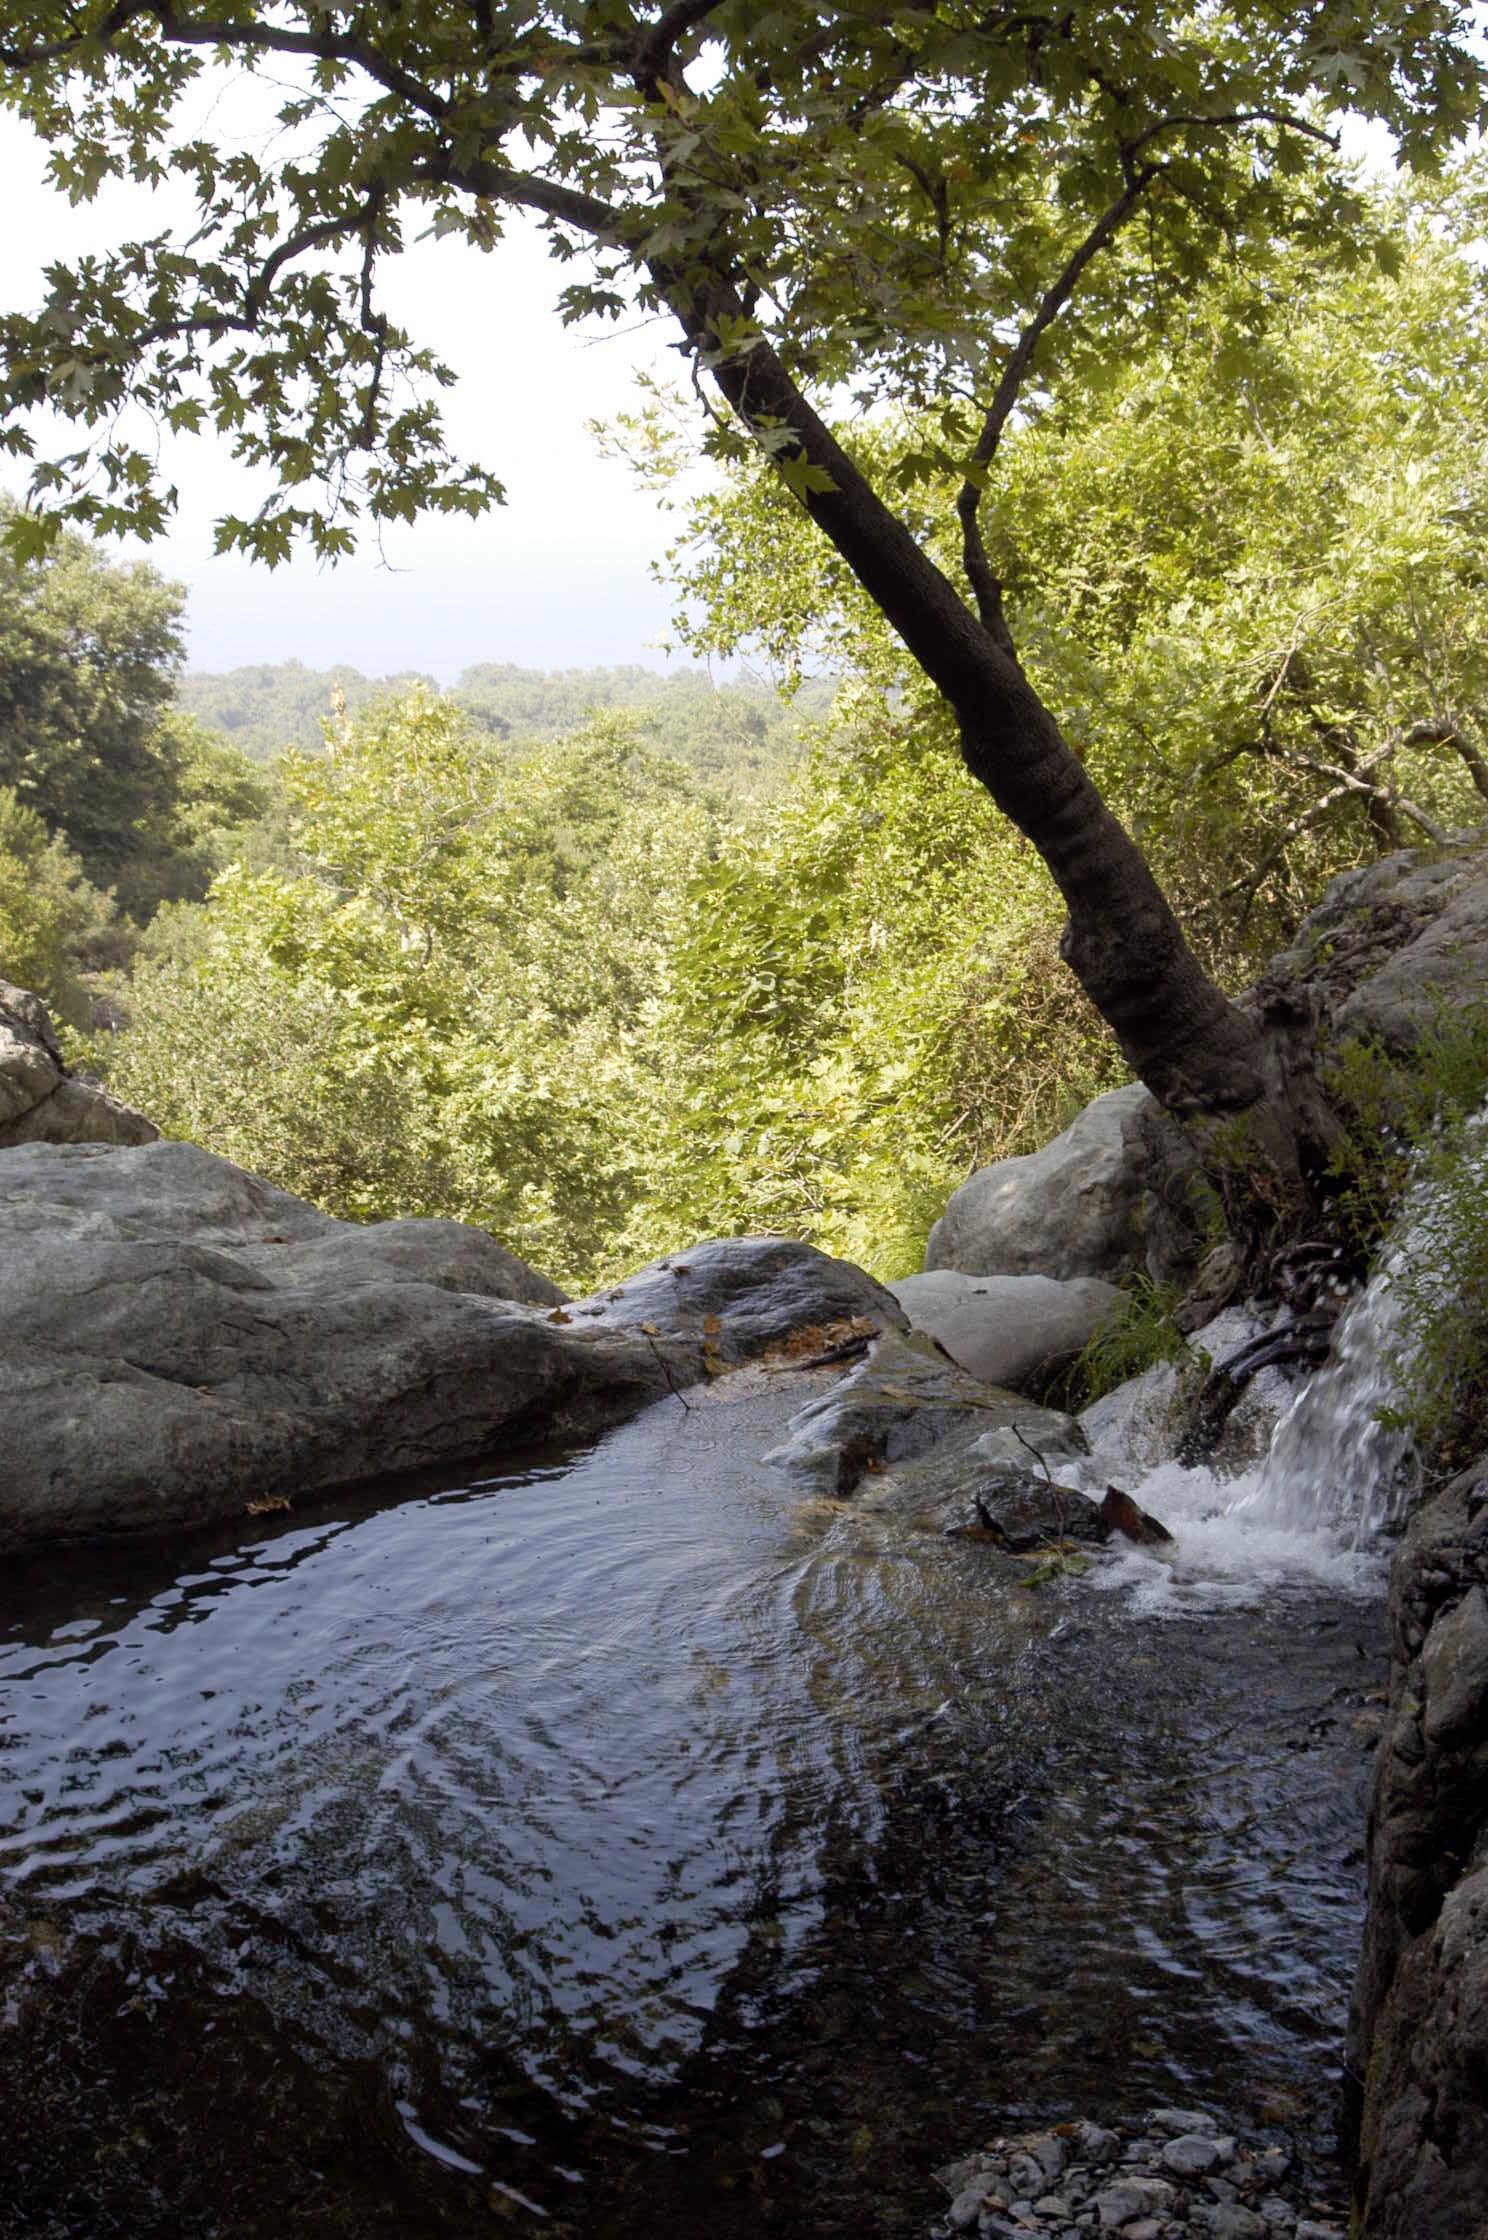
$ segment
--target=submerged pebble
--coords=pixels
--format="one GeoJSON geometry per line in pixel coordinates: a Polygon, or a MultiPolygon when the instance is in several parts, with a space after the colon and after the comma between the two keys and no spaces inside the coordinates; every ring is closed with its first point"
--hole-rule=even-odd
{"type": "Polygon", "coordinates": [[[1084,2120],[1063,2123],[1039,2132],[1000,2139],[936,2173],[951,2198],[949,2209],[929,2228],[929,2240],[948,2240],[951,2234],[977,2235],[977,2240],[1027,2240],[1040,2233],[1052,2240],[1086,2240],[1086,2235],[1112,2235],[1114,2240],[1346,2240],[1347,2211],[1337,2179],[1276,2142],[1249,2144],[1206,2112],[1163,2108],[1109,2129],[1084,2120]],[[1059,2187],[1029,2200],[1026,2180],[1033,2170],[1057,2177],[1059,2187]],[[1324,2211],[1324,2201],[1337,2190],[1337,2209],[1324,2211]]]}

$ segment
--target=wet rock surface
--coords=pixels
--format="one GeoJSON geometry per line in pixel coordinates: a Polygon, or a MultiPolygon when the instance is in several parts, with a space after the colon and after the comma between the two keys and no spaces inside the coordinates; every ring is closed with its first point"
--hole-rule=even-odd
{"type": "Polygon", "coordinates": [[[1040,2232],[1056,2240],[1084,2240],[1085,2234],[1118,2235],[1121,2240],[1345,2240],[1347,2211],[1341,2174],[1307,2156],[1294,2139],[1242,2139],[1206,2111],[1156,2107],[1144,2119],[1109,2127],[1082,2120],[1003,2138],[937,2172],[937,2180],[951,2197],[948,2211],[930,2227],[931,2240],[969,2234],[980,2240],[1021,2240],[1040,2232]]]}
{"type": "Polygon", "coordinates": [[[861,1269],[797,1241],[775,1236],[712,1240],[648,1264],[618,1283],[571,1305],[574,1321],[670,1340],[687,1349],[698,1374],[751,1362],[779,1348],[796,1360],[852,1354],[883,1330],[905,1331],[908,1319],[889,1290],[861,1269]]]}
{"type": "Polygon", "coordinates": [[[1071,1419],[966,1374],[926,1335],[889,1332],[877,1339],[865,1360],[791,1419],[789,1438],[767,1454],[764,1460],[805,1488],[829,1496],[848,1496],[867,1476],[936,1452],[937,1460],[965,1472],[966,1448],[992,1434],[1020,1437],[1025,1458],[1041,1438],[1058,1442],[1077,1434],[1071,1419]]]}

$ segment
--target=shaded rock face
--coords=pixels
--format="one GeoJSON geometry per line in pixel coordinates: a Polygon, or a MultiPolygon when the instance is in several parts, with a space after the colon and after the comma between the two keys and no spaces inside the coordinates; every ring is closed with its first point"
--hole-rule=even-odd
{"type": "Polygon", "coordinates": [[[488,1452],[498,1443],[597,1430],[667,1389],[667,1365],[656,1349],[618,1332],[554,1325],[560,1293],[489,1238],[447,1222],[401,1221],[365,1230],[334,1220],[193,1146],[163,1142],[134,1148],[28,1145],[0,1153],[0,1388],[7,1438],[0,1478],[0,1547],[132,1533],[240,1514],[251,1499],[338,1486],[488,1452]]]}
{"type": "Polygon", "coordinates": [[[1331,881],[1319,905],[1305,919],[1292,946],[1273,960],[1266,981],[1303,980],[1323,999],[1336,1038],[1376,1038],[1397,1054],[1407,1052],[1441,1011],[1482,1000],[1488,940],[1488,852],[1481,846],[1430,861],[1410,852],[1398,853],[1331,881]]]}
{"type": "Polygon", "coordinates": [[[926,1271],[953,1269],[969,1275],[1038,1275],[1060,1279],[1097,1278],[1113,1282],[1143,1267],[1159,1281],[1185,1278],[1196,1264],[1204,1239],[1207,1193],[1194,1152],[1180,1126],[1166,1115],[1143,1086],[1135,1085],[1109,1092],[1088,1105],[1066,1131],[1038,1152],[993,1163],[974,1174],[955,1192],[928,1240],[926,1271]]]}
{"type": "Polygon", "coordinates": [[[914,1328],[931,1335],[959,1366],[986,1382],[1017,1391],[1040,1386],[1084,1347],[1125,1296],[1116,1286],[1091,1277],[1060,1282],[1042,1275],[972,1277],[946,1268],[909,1277],[889,1286],[914,1328]]]}
{"type": "Polygon", "coordinates": [[[1488,1459],[1487,1455],[1418,1511],[1397,1554],[1391,1584],[1392,1685],[1370,1812],[1369,1908],[1350,2029],[1349,2070],[1358,2134],[1356,2177],[1357,2229],[1363,2240],[1481,2240],[1488,2231],[1488,1459]]]}
{"type": "Polygon", "coordinates": [[[54,1143],[95,1142],[128,1145],[155,1141],[160,1133],[145,1117],[111,1097],[100,1087],[76,1076],[65,1064],[47,1011],[37,997],[0,979],[0,1147],[32,1142],[54,1143]]]}
{"type": "Polygon", "coordinates": [[[704,1373],[754,1360],[776,1348],[787,1347],[804,1357],[875,1337],[882,1330],[906,1330],[907,1318],[890,1291],[855,1265],[835,1259],[806,1244],[777,1236],[710,1241],[648,1264],[620,1283],[571,1306],[574,1320],[652,1336],[664,1334],[691,1351],[695,1369],[704,1373]]]}

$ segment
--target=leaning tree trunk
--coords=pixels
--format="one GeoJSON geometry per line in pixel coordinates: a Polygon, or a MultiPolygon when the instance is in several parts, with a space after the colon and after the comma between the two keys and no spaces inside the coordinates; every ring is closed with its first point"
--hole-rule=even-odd
{"type": "Polygon", "coordinates": [[[772,349],[759,343],[744,357],[717,357],[715,321],[741,312],[732,290],[722,284],[706,300],[687,290],[672,299],[695,346],[718,358],[712,376],[738,415],[752,428],[790,429],[804,461],[830,477],[831,488],[808,490],[803,504],[952,708],[966,765],[1043,858],[1069,910],[1061,951],[1137,1074],[1165,1107],[1200,1133],[1243,1245],[1253,1249],[1267,1233],[1306,1218],[1322,1162],[1339,1128],[1312,1070],[1315,1022],[1288,989],[1263,990],[1251,1011],[1234,1005],[1202,969],[1141,851],[1104,802],[1009,646],[995,638],[866,480],[808,404],[772,349]]]}

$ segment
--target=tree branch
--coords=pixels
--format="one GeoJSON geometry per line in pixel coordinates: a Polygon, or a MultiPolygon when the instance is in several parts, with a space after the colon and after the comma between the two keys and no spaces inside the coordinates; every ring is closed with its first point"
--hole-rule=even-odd
{"type": "Polygon", "coordinates": [[[478,156],[457,162],[452,155],[441,153],[411,168],[404,175],[408,182],[461,188],[477,196],[525,208],[558,220],[607,244],[626,246],[627,214],[596,196],[478,156]]]}
{"type": "Polygon", "coordinates": [[[181,16],[164,0],[119,0],[94,31],[76,34],[26,50],[0,46],[0,65],[17,72],[40,67],[99,44],[105,46],[132,22],[147,15],[156,18],[162,38],[175,45],[219,47],[234,51],[275,53],[350,64],[433,119],[447,116],[451,103],[359,39],[340,34],[304,32],[261,24],[181,16]]]}
{"type": "Polygon", "coordinates": [[[1438,744],[1455,749],[1467,767],[1473,786],[1488,799],[1488,764],[1479,750],[1448,717],[1418,722],[1406,735],[1403,745],[1438,744]]]}
{"type": "Polygon", "coordinates": [[[1006,363],[971,456],[971,464],[984,471],[963,481],[956,508],[962,531],[963,563],[983,624],[1011,651],[1011,640],[1003,614],[1001,583],[990,565],[978,518],[985,471],[991,464],[1042,335],[1065,308],[1087,266],[1111,240],[1158,171],[1158,166],[1130,167],[1126,186],[1075,250],[1039,304],[1034,317],[1022,331],[1006,363]]]}
{"type": "Polygon", "coordinates": [[[644,88],[651,88],[669,76],[678,41],[717,11],[723,0],[675,0],[654,23],[644,29],[631,59],[630,67],[637,81],[644,88]]]}
{"type": "Polygon", "coordinates": [[[963,566],[984,624],[1012,650],[1003,610],[1002,586],[988,559],[979,521],[980,499],[991,464],[1043,334],[1065,308],[1087,266],[1114,237],[1153,179],[1163,174],[1160,163],[1138,164],[1137,157],[1162,134],[1182,130],[1234,130],[1249,124],[1270,123],[1279,129],[1294,130],[1336,149],[1338,138],[1307,120],[1283,111],[1256,109],[1207,115],[1179,114],[1162,118],[1119,146],[1125,185],[1121,194],[1100,217],[1041,300],[1032,320],[1021,332],[999,380],[970,461],[983,472],[966,477],[955,507],[962,529],[963,566]]]}

